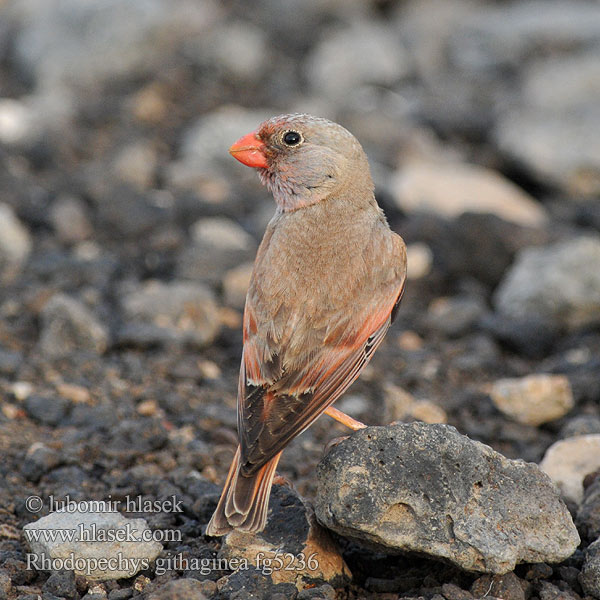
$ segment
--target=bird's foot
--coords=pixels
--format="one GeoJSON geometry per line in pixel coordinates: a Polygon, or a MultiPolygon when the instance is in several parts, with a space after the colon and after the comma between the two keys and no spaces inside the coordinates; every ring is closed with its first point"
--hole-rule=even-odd
{"type": "Polygon", "coordinates": [[[365,424],[353,418],[339,410],[331,406],[324,411],[325,415],[326,414],[354,431],[365,428],[366,426],[365,424]]]}

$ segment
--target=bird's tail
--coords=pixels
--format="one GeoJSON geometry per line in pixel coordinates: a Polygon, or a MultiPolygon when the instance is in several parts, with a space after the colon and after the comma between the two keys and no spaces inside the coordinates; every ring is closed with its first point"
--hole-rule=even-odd
{"type": "Polygon", "coordinates": [[[276,455],[257,472],[249,476],[242,475],[240,468],[240,448],[239,445],[229,470],[218,505],[207,527],[206,534],[212,536],[218,536],[223,535],[235,529],[246,532],[258,532],[265,528],[271,487],[281,452],[276,455]]]}

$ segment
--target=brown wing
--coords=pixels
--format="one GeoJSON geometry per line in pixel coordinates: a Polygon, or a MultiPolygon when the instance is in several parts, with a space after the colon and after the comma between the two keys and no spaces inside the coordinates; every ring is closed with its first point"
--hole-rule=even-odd
{"type": "MultiPolygon", "coordinates": [[[[381,290],[374,290],[375,297],[360,311],[355,312],[352,318],[339,318],[339,326],[331,328],[318,347],[301,364],[290,370],[286,368],[286,343],[291,343],[288,336],[283,345],[260,336],[257,331],[254,308],[249,296],[244,316],[244,346],[239,385],[238,426],[241,449],[241,471],[247,475],[254,473],[293,439],[316,420],[321,413],[341,396],[357,377],[383,339],[393,319],[404,289],[404,277],[399,281],[390,281],[381,290]]],[[[300,320],[300,315],[291,314],[288,319],[292,326],[292,337],[294,323],[300,320]]]]}

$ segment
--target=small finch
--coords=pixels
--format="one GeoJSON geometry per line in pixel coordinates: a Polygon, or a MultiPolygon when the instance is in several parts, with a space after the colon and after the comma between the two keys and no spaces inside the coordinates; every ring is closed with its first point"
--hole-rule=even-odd
{"type": "Polygon", "coordinates": [[[261,180],[273,194],[278,207],[259,247],[246,300],[243,323],[243,348],[238,391],[238,446],[217,507],[207,527],[207,535],[220,536],[234,529],[258,533],[265,527],[271,486],[282,450],[324,412],[355,430],[364,425],[331,407],[359,375],[383,339],[396,314],[403,291],[406,273],[406,248],[400,236],[392,232],[374,197],[374,187],[365,153],[355,137],[337,123],[303,114],[275,116],[261,124],[258,130],[240,138],[229,150],[238,161],[258,169],[261,180]]]}

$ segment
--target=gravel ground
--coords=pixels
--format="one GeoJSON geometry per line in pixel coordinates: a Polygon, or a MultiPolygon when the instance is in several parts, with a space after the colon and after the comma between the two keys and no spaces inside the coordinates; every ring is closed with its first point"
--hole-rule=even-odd
{"type": "MultiPolygon", "coordinates": [[[[245,2],[24,0],[0,1],[0,599],[253,598],[297,598],[469,600],[474,597],[553,600],[600,597],[600,478],[600,315],[600,7],[597,2],[470,2],[466,0],[245,2]],[[227,146],[271,115],[296,110],[338,120],[359,138],[371,160],[378,201],[409,247],[409,279],[397,321],[369,367],[337,406],[370,425],[412,420],[449,424],[507,457],[541,464],[559,486],[583,540],[579,549],[561,565],[524,564],[502,577],[469,572],[416,555],[393,555],[332,534],[353,578],[312,582],[303,590],[251,570],[175,568],[159,574],[152,565],[129,578],[103,581],[30,569],[23,526],[51,513],[51,499],[78,501],[137,498],[150,501],[181,500],[178,510],[132,510],[127,516],[144,518],[151,530],[179,531],[179,540],[163,542],[162,555],[212,560],[222,555],[221,541],[202,536],[233,454],[236,422],[235,408],[244,292],[255,251],[274,206],[255,175],[228,157],[227,146]],[[554,459],[545,451],[560,440],[571,440],[554,459]]],[[[284,452],[279,471],[305,500],[314,502],[317,486],[315,471],[329,440],[346,432],[324,416],[284,452]]]]}

